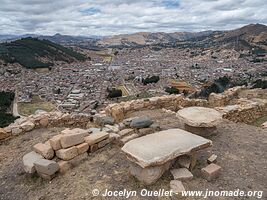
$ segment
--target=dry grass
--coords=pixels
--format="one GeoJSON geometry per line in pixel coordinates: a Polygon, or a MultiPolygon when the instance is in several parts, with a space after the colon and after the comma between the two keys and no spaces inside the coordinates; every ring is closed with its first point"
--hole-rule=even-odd
{"type": "Polygon", "coordinates": [[[18,103],[18,110],[19,114],[23,115],[24,116],[28,116],[35,113],[36,110],[40,109],[46,111],[51,111],[55,110],[56,106],[50,102],[46,102],[41,100],[38,96],[34,96],[32,100],[32,102],[28,103],[18,103]]]}

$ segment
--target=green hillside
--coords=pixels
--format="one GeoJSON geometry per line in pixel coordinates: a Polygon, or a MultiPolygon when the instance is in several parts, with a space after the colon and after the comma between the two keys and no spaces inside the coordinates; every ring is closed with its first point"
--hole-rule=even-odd
{"type": "Polygon", "coordinates": [[[41,40],[34,38],[26,38],[18,40],[8,43],[4,43],[0,44],[0,59],[3,60],[7,63],[12,63],[16,62],[25,67],[33,69],[36,68],[41,68],[48,67],[53,65],[53,61],[63,61],[68,62],[79,61],[83,61],[87,58],[85,56],[70,49],[54,43],[47,40],[41,40]]]}

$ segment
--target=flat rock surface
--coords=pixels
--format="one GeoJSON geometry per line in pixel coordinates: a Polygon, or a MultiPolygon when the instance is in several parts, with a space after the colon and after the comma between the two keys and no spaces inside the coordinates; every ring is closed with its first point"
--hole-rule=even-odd
{"type": "Polygon", "coordinates": [[[150,166],[160,165],[165,163],[181,155],[182,155],[208,147],[212,145],[211,141],[199,136],[195,135],[183,130],[179,129],[171,129],[167,130],[158,132],[138,138],[132,140],[124,145],[122,149],[127,155],[130,160],[138,164],[144,168],[150,166]]]}
{"type": "Polygon", "coordinates": [[[222,114],[214,109],[202,107],[187,107],[189,108],[184,108],[178,111],[176,116],[184,122],[185,124],[196,127],[213,127],[217,125],[221,122],[222,118],[222,114]]]}

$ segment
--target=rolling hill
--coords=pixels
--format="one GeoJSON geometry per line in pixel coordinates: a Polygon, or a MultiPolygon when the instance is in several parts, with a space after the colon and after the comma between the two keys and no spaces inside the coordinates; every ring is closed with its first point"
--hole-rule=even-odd
{"type": "Polygon", "coordinates": [[[76,52],[69,48],[64,47],[58,44],[52,42],[48,40],[42,40],[35,38],[28,37],[30,38],[25,38],[14,41],[8,43],[4,43],[0,44],[0,60],[2,60],[6,63],[18,63],[24,67],[33,69],[34,68],[44,68],[52,66],[54,61],[62,61],[70,63],[76,61],[82,61],[86,60],[86,57],[80,53],[76,52]]]}

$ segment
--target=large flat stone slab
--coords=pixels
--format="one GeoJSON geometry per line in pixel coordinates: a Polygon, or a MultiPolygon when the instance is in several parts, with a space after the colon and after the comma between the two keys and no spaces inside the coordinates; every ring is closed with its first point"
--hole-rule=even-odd
{"type": "Polygon", "coordinates": [[[214,109],[210,108],[200,107],[187,107],[189,108],[184,108],[178,111],[176,116],[182,121],[186,124],[190,126],[197,127],[213,127],[217,125],[221,122],[222,118],[222,114],[214,109]]]}
{"type": "Polygon", "coordinates": [[[180,129],[171,129],[158,132],[138,138],[132,140],[128,142],[122,147],[122,151],[124,151],[129,159],[145,169],[147,167],[161,165],[178,157],[182,155],[191,153],[201,149],[206,148],[212,145],[212,141],[209,140],[197,135],[188,132],[180,129]]]}

